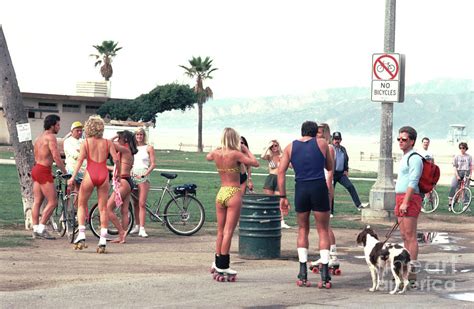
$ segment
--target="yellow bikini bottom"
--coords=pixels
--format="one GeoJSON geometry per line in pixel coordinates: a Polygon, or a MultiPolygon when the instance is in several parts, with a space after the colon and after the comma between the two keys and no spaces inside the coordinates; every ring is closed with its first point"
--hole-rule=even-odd
{"type": "Polygon", "coordinates": [[[240,187],[228,186],[223,186],[225,187],[221,187],[216,197],[216,202],[220,204],[224,207],[228,207],[227,203],[234,195],[240,191],[240,187]]]}

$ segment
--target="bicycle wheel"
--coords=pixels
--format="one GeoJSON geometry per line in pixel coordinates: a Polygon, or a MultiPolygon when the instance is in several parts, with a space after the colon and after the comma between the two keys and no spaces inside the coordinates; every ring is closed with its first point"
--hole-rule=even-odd
{"type": "Polygon", "coordinates": [[[435,211],[439,205],[439,198],[438,194],[436,190],[432,190],[432,191],[424,195],[422,207],[421,211],[424,213],[431,213],[435,211]]]}
{"type": "Polygon", "coordinates": [[[166,222],[166,226],[175,234],[183,236],[190,236],[200,230],[204,223],[205,219],[205,213],[204,208],[199,200],[193,196],[189,195],[179,195],[168,202],[164,209],[164,221],[166,222]]]}
{"type": "Polygon", "coordinates": [[[458,190],[455,194],[452,201],[452,209],[453,213],[457,214],[461,214],[467,210],[471,202],[472,194],[469,188],[464,187],[464,188],[458,190]]]}
{"type": "MultiPolygon", "coordinates": [[[[100,237],[100,230],[101,226],[100,221],[100,213],[99,208],[97,203],[92,208],[90,214],[90,218],[89,223],[91,230],[96,237],[100,237]]],[[[128,235],[131,230],[133,226],[134,219],[133,208],[131,204],[129,204],[128,226],[126,230],[128,235]]],[[[118,235],[118,231],[114,225],[109,221],[108,226],[108,235],[118,235]]],[[[122,222],[122,217],[120,207],[116,207],[114,211],[115,215],[118,217],[120,222],[122,222]]]]}
{"type": "Polygon", "coordinates": [[[78,193],[74,192],[69,194],[67,198],[64,202],[65,207],[65,211],[63,215],[64,220],[62,220],[63,225],[63,229],[67,236],[70,242],[73,243],[75,236],[78,231],[78,227],[76,221],[76,211],[74,203],[77,199],[77,194],[78,193]]]}

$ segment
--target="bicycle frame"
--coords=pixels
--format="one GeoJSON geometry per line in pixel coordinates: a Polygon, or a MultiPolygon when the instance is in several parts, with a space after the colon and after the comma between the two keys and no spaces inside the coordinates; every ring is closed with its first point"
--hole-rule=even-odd
{"type": "MultiPolygon", "coordinates": [[[[158,200],[157,200],[152,204],[148,203],[148,198],[145,204],[145,209],[150,216],[162,223],[164,223],[164,220],[162,216],[160,216],[159,211],[165,198],[166,192],[170,198],[176,201],[175,196],[170,189],[171,185],[171,179],[167,179],[166,185],[161,187],[150,187],[149,192],[155,192],[162,191],[162,193],[158,200]]],[[[130,193],[134,199],[138,200],[139,198],[137,194],[139,190],[134,190],[130,193]]]]}

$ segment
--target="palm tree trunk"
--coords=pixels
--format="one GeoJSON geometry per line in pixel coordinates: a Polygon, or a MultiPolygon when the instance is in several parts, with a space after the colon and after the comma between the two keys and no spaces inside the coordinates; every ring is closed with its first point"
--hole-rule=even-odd
{"type": "Polygon", "coordinates": [[[32,140],[19,143],[18,133],[16,125],[28,123],[27,115],[23,105],[23,102],[9,52],[1,25],[0,26],[0,99],[3,104],[7,126],[10,136],[10,141],[13,147],[19,179],[19,183],[22,196],[23,207],[25,218],[25,228],[29,229],[32,223],[31,218],[31,211],[33,203],[32,179],[30,175],[34,162],[32,140]]]}
{"type": "MultiPolygon", "coordinates": [[[[203,108],[203,104],[202,102],[198,102],[198,152],[203,152],[202,133],[202,126],[203,108]]],[[[199,101],[201,101],[200,99],[199,101]]]]}

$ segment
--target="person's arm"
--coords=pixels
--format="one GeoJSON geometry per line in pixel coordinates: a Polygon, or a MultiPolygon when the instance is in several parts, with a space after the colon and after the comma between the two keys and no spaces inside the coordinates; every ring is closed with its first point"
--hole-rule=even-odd
{"type": "Polygon", "coordinates": [[[206,156],[206,160],[209,161],[213,161],[214,159],[214,151],[209,152],[206,156]]]}
{"type": "Polygon", "coordinates": [[[331,155],[330,148],[326,141],[322,139],[318,139],[317,141],[318,143],[318,147],[322,148],[322,149],[325,153],[325,167],[328,172],[332,172],[334,169],[334,161],[332,156],[331,155]]]}
{"type": "Polygon", "coordinates": [[[68,186],[72,187],[74,185],[75,179],[79,170],[81,167],[85,158],[86,158],[85,143],[82,143],[81,146],[78,158],[75,165],[74,170],[71,177],[68,181],[68,186]]]}
{"type": "MultiPolygon", "coordinates": [[[[328,169],[326,182],[328,189],[330,198],[330,202],[331,204],[334,196],[334,188],[333,184],[334,174],[334,170],[329,171],[328,169]]],[[[327,160],[332,160],[333,163],[334,161],[335,152],[334,147],[328,147],[329,149],[329,156],[327,160]]]]}
{"type": "Polygon", "coordinates": [[[247,174],[247,186],[250,191],[252,191],[254,190],[254,186],[253,181],[251,175],[251,166],[247,165],[245,165],[245,167],[247,174]]]}
{"type": "Polygon", "coordinates": [[[54,136],[48,139],[48,146],[54,161],[55,161],[57,168],[59,168],[65,175],[66,171],[66,170],[63,162],[60,155],[58,148],[57,140],[54,136]]]}
{"type": "Polygon", "coordinates": [[[460,179],[460,177],[458,173],[458,165],[457,156],[455,156],[453,160],[453,162],[454,174],[457,180],[459,181],[460,179]]]}
{"type": "Polygon", "coordinates": [[[112,160],[116,168],[117,174],[115,175],[118,179],[120,177],[121,173],[121,166],[119,158],[119,152],[117,149],[117,144],[109,141],[107,142],[109,145],[109,153],[112,157],[112,160]]]}
{"type": "Polygon", "coordinates": [[[278,169],[278,175],[277,179],[280,196],[280,210],[283,215],[288,215],[289,210],[290,206],[288,199],[286,195],[286,172],[289,166],[291,158],[291,143],[283,150],[283,155],[280,160],[280,163],[278,169]]]}
{"type": "Polygon", "coordinates": [[[347,151],[345,147],[341,146],[341,149],[345,150],[344,151],[344,158],[345,156],[344,163],[344,175],[347,176],[348,176],[349,166],[348,161],[349,163],[349,157],[347,153],[347,151]]]}
{"type": "Polygon", "coordinates": [[[156,166],[155,159],[155,153],[154,149],[150,144],[149,146],[148,144],[147,149],[149,155],[150,165],[145,173],[144,177],[145,176],[148,176],[153,171],[156,166]]]}
{"type": "Polygon", "coordinates": [[[237,160],[241,163],[248,166],[258,167],[259,165],[259,163],[256,158],[252,153],[245,145],[241,145],[241,152],[237,152],[237,156],[238,156],[237,160]]]}

